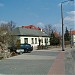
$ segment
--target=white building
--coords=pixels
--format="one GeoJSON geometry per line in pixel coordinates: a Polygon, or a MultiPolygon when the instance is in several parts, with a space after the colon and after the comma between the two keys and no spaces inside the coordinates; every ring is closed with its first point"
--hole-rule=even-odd
{"type": "MultiPolygon", "coordinates": [[[[37,47],[37,45],[40,45],[38,44],[43,45],[50,45],[50,39],[48,35],[44,32],[40,30],[30,29],[25,28],[21,27],[18,27],[14,29],[13,33],[16,37],[17,40],[21,40],[20,41],[21,44],[28,43],[32,45],[33,47],[37,47]]],[[[15,40],[15,42],[16,42],[16,41],[15,40]]]]}
{"type": "Polygon", "coordinates": [[[75,35],[73,35],[73,44],[75,47],[75,35]]]}
{"type": "Polygon", "coordinates": [[[75,46],[75,30],[74,30],[72,31],[71,31],[70,35],[71,33],[71,40],[73,45],[75,46]]]}

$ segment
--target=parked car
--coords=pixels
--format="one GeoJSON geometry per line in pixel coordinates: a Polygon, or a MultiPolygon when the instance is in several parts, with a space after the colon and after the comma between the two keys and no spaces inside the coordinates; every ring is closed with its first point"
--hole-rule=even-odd
{"type": "Polygon", "coordinates": [[[25,52],[23,53],[27,52],[31,52],[33,50],[33,46],[32,46],[29,44],[20,44],[20,47],[16,49],[18,50],[15,51],[20,52],[25,52]]]}
{"type": "Polygon", "coordinates": [[[25,43],[27,44],[21,44],[18,46],[9,47],[10,51],[10,52],[15,51],[16,53],[20,53],[31,52],[33,50],[33,46],[30,46],[32,45],[25,43]]]}

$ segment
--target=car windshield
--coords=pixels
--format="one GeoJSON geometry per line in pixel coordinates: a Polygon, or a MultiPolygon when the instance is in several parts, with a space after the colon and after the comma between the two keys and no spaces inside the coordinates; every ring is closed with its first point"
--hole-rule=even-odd
{"type": "Polygon", "coordinates": [[[19,46],[24,47],[31,47],[31,45],[29,44],[22,44],[19,46]]]}
{"type": "Polygon", "coordinates": [[[31,47],[31,45],[30,44],[26,44],[25,47],[31,47]]]}

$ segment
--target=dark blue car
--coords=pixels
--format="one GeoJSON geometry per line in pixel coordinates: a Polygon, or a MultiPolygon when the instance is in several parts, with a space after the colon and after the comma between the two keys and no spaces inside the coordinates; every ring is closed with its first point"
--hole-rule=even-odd
{"type": "Polygon", "coordinates": [[[32,46],[29,44],[20,44],[20,48],[18,49],[24,49],[24,52],[31,52],[33,50],[33,46],[32,46]]]}
{"type": "Polygon", "coordinates": [[[30,46],[32,45],[25,43],[27,44],[21,44],[17,46],[17,45],[10,47],[9,46],[10,52],[14,52],[12,51],[19,53],[31,52],[33,50],[33,46],[30,46]]]}

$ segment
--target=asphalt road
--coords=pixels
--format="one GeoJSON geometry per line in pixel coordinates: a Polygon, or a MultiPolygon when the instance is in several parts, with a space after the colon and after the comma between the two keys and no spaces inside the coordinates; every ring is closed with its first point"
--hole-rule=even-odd
{"type": "Polygon", "coordinates": [[[48,73],[52,64],[54,61],[59,52],[53,52],[46,50],[48,51],[34,51],[30,53],[26,53],[18,56],[13,57],[3,60],[0,61],[0,75],[48,75],[48,73]]]}
{"type": "MultiPolygon", "coordinates": [[[[9,58],[8,59],[0,60],[0,75],[48,75],[49,72],[51,67],[60,51],[60,49],[58,50],[57,48],[58,51],[55,50],[57,49],[52,49],[54,50],[49,51],[51,50],[42,50],[38,51],[40,50],[34,51],[30,52],[32,53],[27,53],[20,55],[9,58]]],[[[70,48],[67,48],[65,52],[65,61],[64,59],[65,65],[65,75],[75,75],[75,48],[74,48],[70,50],[70,48]]]]}

